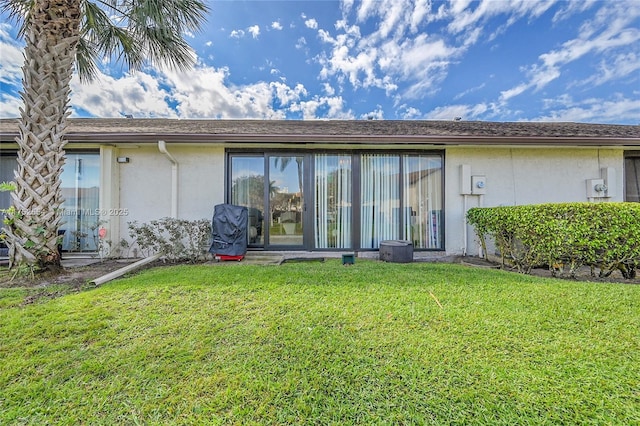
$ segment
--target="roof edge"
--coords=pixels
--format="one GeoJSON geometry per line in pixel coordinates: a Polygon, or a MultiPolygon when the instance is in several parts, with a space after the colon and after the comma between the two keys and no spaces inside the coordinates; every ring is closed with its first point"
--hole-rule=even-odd
{"type": "MultiPolygon", "coordinates": [[[[449,135],[445,136],[429,135],[340,135],[306,134],[264,134],[180,133],[135,133],[131,132],[111,133],[83,132],[69,132],[66,136],[68,143],[94,143],[98,144],[121,143],[137,144],[142,143],[155,143],[159,140],[172,143],[215,143],[226,144],[249,143],[310,144],[314,143],[339,144],[345,143],[363,145],[372,144],[439,145],[514,145],[531,146],[536,145],[559,146],[640,146],[640,138],[610,137],[591,137],[581,136],[577,137],[555,136],[489,136],[449,135]]],[[[10,132],[0,132],[0,142],[14,142],[19,133],[10,132]]]]}

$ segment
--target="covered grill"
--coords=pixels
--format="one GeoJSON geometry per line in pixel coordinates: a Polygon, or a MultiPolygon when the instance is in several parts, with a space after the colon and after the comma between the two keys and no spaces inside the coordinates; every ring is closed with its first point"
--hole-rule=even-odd
{"type": "Polygon", "coordinates": [[[217,260],[242,260],[247,252],[248,219],[248,208],[230,204],[219,204],[214,207],[214,213],[212,221],[212,235],[213,241],[209,252],[213,253],[217,260]]]}

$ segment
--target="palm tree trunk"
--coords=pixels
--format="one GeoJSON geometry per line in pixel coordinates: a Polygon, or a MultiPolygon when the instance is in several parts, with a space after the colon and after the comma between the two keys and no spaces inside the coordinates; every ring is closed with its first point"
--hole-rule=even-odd
{"type": "Polygon", "coordinates": [[[42,268],[60,267],[60,257],[57,249],[58,239],[58,229],[61,223],[60,207],[63,201],[61,193],[60,178],[65,159],[64,149],[67,118],[69,114],[70,81],[72,76],[80,28],[81,10],[79,0],[35,0],[29,15],[29,23],[25,39],[25,62],[23,68],[23,91],[21,95],[25,106],[21,110],[18,158],[18,165],[15,174],[16,191],[12,192],[13,211],[9,215],[9,224],[7,228],[10,266],[25,264],[42,268]]]}

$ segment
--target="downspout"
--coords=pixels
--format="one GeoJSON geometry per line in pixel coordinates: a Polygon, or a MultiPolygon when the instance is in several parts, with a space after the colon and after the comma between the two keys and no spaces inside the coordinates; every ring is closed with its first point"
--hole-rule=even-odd
{"type": "Polygon", "coordinates": [[[463,194],[463,220],[462,218],[463,224],[463,241],[462,254],[463,256],[467,256],[467,247],[468,243],[467,242],[468,238],[467,233],[467,223],[466,219],[467,209],[467,199],[468,195],[467,194],[463,194]]]}
{"type": "Polygon", "coordinates": [[[178,163],[176,159],[167,150],[165,141],[161,140],[158,143],[158,148],[161,153],[165,155],[172,164],[171,194],[171,217],[176,218],[178,217],[178,163]]]}

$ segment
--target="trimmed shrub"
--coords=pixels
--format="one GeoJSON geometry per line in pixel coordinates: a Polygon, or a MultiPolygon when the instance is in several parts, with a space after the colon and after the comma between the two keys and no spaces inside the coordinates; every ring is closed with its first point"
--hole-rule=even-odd
{"type": "Polygon", "coordinates": [[[137,245],[145,257],[161,252],[164,254],[165,260],[172,262],[185,261],[193,262],[205,260],[211,243],[211,224],[209,220],[204,219],[192,221],[172,218],[164,218],[141,224],[134,222],[128,223],[130,237],[134,240],[131,246],[137,245]]]}
{"type": "Polygon", "coordinates": [[[467,222],[474,226],[481,245],[486,252],[486,236],[492,238],[502,256],[503,265],[507,262],[520,272],[529,273],[532,268],[547,265],[554,275],[563,274],[574,276],[577,269],[582,266],[590,266],[593,274],[597,268],[601,277],[609,276],[613,271],[619,270],[625,278],[634,278],[640,265],[640,203],[563,203],[483,208],[472,208],[467,212],[467,222]]]}

